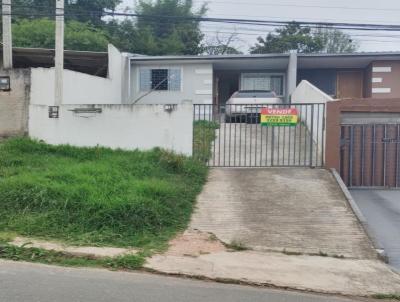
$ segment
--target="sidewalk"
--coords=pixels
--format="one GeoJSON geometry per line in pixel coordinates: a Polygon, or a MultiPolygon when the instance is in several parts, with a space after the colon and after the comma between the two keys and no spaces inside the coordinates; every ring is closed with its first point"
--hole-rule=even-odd
{"type": "Polygon", "coordinates": [[[196,234],[187,233],[173,241],[170,249],[165,255],[157,255],[150,258],[145,266],[146,268],[160,273],[189,276],[220,281],[287,288],[324,293],[360,296],[368,296],[381,293],[400,293],[400,276],[389,269],[388,266],[378,260],[344,259],[328,257],[300,255],[288,255],[281,253],[249,251],[230,251],[212,237],[206,241],[204,234],[196,239],[196,234]],[[204,244],[200,244],[203,239],[204,244]]]}

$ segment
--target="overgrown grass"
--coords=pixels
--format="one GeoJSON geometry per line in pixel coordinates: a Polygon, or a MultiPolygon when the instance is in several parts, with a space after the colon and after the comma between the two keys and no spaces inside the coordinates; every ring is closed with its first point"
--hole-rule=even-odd
{"type": "Polygon", "coordinates": [[[214,130],[219,129],[220,125],[216,122],[204,121],[194,121],[194,139],[193,154],[194,158],[203,162],[207,162],[211,158],[212,154],[211,145],[212,147],[212,143],[216,138],[216,134],[214,130]]]}
{"type": "Polygon", "coordinates": [[[400,294],[376,294],[372,296],[373,298],[378,299],[388,300],[395,301],[400,301],[400,294]]]}
{"type": "Polygon", "coordinates": [[[105,148],[79,148],[68,146],[53,146],[23,138],[6,140],[0,146],[0,231],[41,238],[61,240],[71,244],[104,246],[109,245],[125,247],[130,246],[151,249],[162,249],[174,234],[187,226],[195,199],[206,179],[207,169],[204,165],[193,159],[157,149],[148,152],[112,150],[105,148]]]}
{"type": "Polygon", "coordinates": [[[64,266],[78,266],[99,267],[103,267],[113,269],[128,269],[132,270],[141,268],[145,262],[145,258],[143,254],[121,256],[114,258],[105,258],[97,259],[89,257],[77,257],[57,251],[50,251],[37,248],[30,248],[13,246],[8,244],[0,244],[0,258],[16,261],[25,261],[59,265],[64,266]]]}

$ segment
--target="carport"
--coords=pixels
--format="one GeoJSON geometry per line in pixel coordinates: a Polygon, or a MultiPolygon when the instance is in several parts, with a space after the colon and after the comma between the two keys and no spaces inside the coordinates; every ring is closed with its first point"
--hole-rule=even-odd
{"type": "Polygon", "coordinates": [[[262,55],[240,56],[224,56],[223,58],[213,61],[214,83],[213,95],[214,103],[219,107],[223,106],[233,93],[239,90],[272,90],[285,101],[288,101],[290,94],[296,86],[296,78],[297,68],[295,59],[291,59],[291,54],[280,54],[278,55],[262,55]],[[290,65],[294,68],[289,68],[290,65]]]}

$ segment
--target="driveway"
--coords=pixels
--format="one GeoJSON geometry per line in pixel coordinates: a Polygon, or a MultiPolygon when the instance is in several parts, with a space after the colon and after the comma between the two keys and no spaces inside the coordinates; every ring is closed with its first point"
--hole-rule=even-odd
{"type": "Polygon", "coordinates": [[[322,169],[293,168],[215,168],[210,171],[209,180],[198,199],[197,206],[190,225],[191,229],[213,234],[222,241],[229,244],[243,245],[258,251],[281,251],[309,254],[318,254],[336,256],[343,256],[347,258],[370,259],[377,257],[370,241],[350,208],[342,192],[330,172],[322,169]]]}
{"type": "Polygon", "coordinates": [[[211,147],[212,156],[209,162],[211,166],[226,167],[255,167],[278,166],[308,166],[312,165],[317,166],[321,165],[320,142],[311,143],[309,132],[303,124],[299,124],[295,127],[264,127],[259,124],[235,123],[221,123],[220,127],[216,132],[216,138],[211,147]]]}
{"type": "Polygon", "coordinates": [[[352,195],[363,214],[367,220],[371,228],[374,232],[377,238],[383,246],[389,258],[389,264],[399,271],[400,271],[400,190],[351,190],[352,195]]]}
{"type": "Polygon", "coordinates": [[[210,170],[208,182],[199,196],[189,228],[172,241],[167,252],[161,255],[155,255],[147,261],[146,268],[162,273],[201,277],[213,280],[222,280],[249,284],[266,285],[328,293],[339,293],[345,295],[365,296],[380,293],[400,293],[400,276],[379,260],[371,242],[353,213],[336,181],[330,172],[322,169],[288,168],[219,168],[210,170]]]}

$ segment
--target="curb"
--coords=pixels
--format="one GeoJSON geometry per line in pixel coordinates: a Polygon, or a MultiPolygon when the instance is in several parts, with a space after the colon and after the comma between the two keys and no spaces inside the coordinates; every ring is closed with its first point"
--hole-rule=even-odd
{"type": "Polygon", "coordinates": [[[383,246],[380,242],[372,229],[369,224],[367,220],[354,200],[351,194],[336,169],[332,168],[331,172],[338,184],[346,198],[353,212],[354,213],[364,229],[367,235],[371,241],[377,253],[379,259],[380,259],[386,263],[388,263],[388,258],[383,246]]]}

